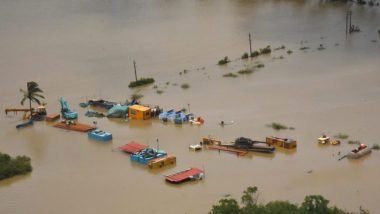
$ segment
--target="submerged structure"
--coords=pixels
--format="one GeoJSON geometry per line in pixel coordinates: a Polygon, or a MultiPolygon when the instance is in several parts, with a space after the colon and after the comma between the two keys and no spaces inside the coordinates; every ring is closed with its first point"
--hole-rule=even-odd
{"type": "Polygon", "coordinates": [[[158,150],[151,148],[146,148],[139,152],[135,153],[130,156],[131,160],[139,163],[147,165],[149,161],[153,160],[154,159],[166,156],[167,154],[166,152],[162,150],[158,150]]]}
{"type": "Polygon", "coordinates": [[[174,174],[165,176],[166,181],[168,182],[177,184],[180,183],[187,181],[194,180],[200,180],[204,178],[204,171],[200,169],[196,168],[191,168],[175,173],[174,174]]]}
{"type": "Polygon", "coordinates": [[[88,137],[96,140],[105,142],[108,141],[112,140],[112,134],[98,129],[96,130],[94,130],[90,132],[88,132],[88,137]]]}
{"type": "Polygon", "coordinates": [[[70,120],[76,119],[78,118],[78,114],[79,113],[72,111],[68,103],[64,97],[61,97],[60,99],[61,111],[63,118],[70,120]]]}

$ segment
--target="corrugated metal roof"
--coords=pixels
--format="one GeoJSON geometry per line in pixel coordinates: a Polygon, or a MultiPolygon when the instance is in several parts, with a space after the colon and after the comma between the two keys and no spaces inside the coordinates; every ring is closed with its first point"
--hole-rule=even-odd
{"type": "Polygon", "coordinates": [[[138,143],[134,141],[132,141],[130,142],[125,145],[119,148],[123,151],[129,153],[134,153],[139,152],[144,149],[147,148],[148,148],[148,146],[143,144],[138,143]]]}
{"type": "Polygon", "coordinates": [[[171,182],[177,183],[185,180],[191,178],[189,177],[197,175],[204,172],[203,171],[197,168],[191,168],[171,175],[166,176],[166,180],[170,181],[171,182]]]}

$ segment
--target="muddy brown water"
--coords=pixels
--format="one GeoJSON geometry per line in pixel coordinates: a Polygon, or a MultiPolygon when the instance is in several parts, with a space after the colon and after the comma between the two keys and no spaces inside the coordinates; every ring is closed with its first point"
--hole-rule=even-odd
{"type": "Polygon", "coordinates": [[[370,144],[378,143],[378,126],[380,103],[380,39],[377,31],[380,27],[380,7],[360,7],[352,5],[354,24],[359,25],[363,32],[345,37],[345,5],[298,1],[165,1],[108,0],[52,1],[3,1],[0,8],[0,62],[1,84],[0,151],[15,155],[26,155],[32,157],[33,173],[0,182],[0,213],[207,213],[216,202],[227,194],[238,199],[248,186],[258,185],[260,192],[260,201],[285,200],[301,203],[305,195],[320,194],[329,199],[332,204],[350,210],[357,210],[360,205],[377,214],[380,188],[378,184],[380,154],[376,151],[361,160],[338,160],[338,152],[345,153],[354,147],[344,141],[342,145],[321,147],[316,144],[316,138],[323,133],[332,136],[340,132],[349,134],[351,139],[370,144]],[[18,90],[29,80],[37,81],[45,93],[48,112],[59,112],[59,96],[65,96],[74,110],[79,112],[81,122],[90,123],[95,120],[102,129],[113,133],[114,139],[109,145],[93,141],[84,134],[52,128],[50,123],[40,122],[22,130],[16,130],[15,125],[21,122],[22,114],[5,116],[3,110],[8,107],[18,107],[21,96],[18,90]],[[121,103],[133,93],[143,94],[143,103],[157,104],[166,109],[190,108],[192,112],[205,118],[206,123],[202,126],[164,124],[157,120],[128,122],[116,119],[93,119],[84,116],[86,109],[79,108],[78,103],[91,98],[103,98],[121,103]],[[269,135],[296,138],[299,143],[296,152],[277,151],[274,155],[250,154],[245,157],[214,151],[190,152],[187,148],[209,134],[228,143],[241,135],[263,141],[269,135]],[[128,155],[112,150],[134,139],[155,147],[157,137],[160,148],[177,157],[177,165],[160,171],[152,171],[130,161],[128,155]],[[205,168],[206,177],[203,181],[176,186],[165,183],[163,176],[191,166],[205,168]],[[243,61],[238,59],[248,48],[248,32],[253,33],[253,49],[285,45],[287,49],[273,52],[270,56],[243,61]],[[159,95],[152,86],[131,90],[126,86],[134,78],[132,60],[137,60],[138,76],[154,76],[158,89],[165,92],[159,95]],[[246,66],[253,66],[258,60],[266,66],[253,74],[229,78],[221,77],[224,73],[235,72],[246,66]],[[275,131],[265,126],[272,121],[295,127],[295,130],[275,131]],[[227,55],[234,61],[225,66],[216,66],[217,61],[227,55]],[[234,121],[233,125],[221,127],[217,123],[221,121],[234,121]],[[185,91],[179,86],[187,82],[191,87],[185,91]],[[306,53],[298,49],[303,46],[311,47],[306,53]],[[325,50],[317,51],[320,44],[326,46],[325,50]],[[186,74],[178,75],[185,69],[189,70],[186,74]],[[286,50],[292,50],[294,54],[288,55],[286,50]],[[284,59],[271,59],[283,55],[284,59]]]}

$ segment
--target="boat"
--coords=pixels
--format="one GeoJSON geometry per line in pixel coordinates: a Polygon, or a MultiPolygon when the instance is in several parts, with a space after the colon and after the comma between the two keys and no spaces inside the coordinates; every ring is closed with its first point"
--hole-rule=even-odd
{"type": "Polygon", "coordinates": [[[202,150],[202,146],[198,144],[194,144],[196,145],[191,145],[190,144],[189,149],[194,151],[198,151],[202,150]]]}
{"type": "Polygon", "coordinates": [[[17,130],[18,129],[33,125],[33,120],[31,119],[26,122],[16,125],[17,130]]]}
{"type": "Polygon", "coordinates": [[[238,137],[232,145],[222,145],[225,146],[232,147],[232,148],[250,151],[266,153],[272,153],[275,151],[275,147],[266,143],[267,142],[255,141],[254,141],[248,138],[242,137],[238,137]]]}
{"type": "Polygon", "coordinates": [[[132,161],[147,165],[149,161],[154,159],[166,156],[167,154],[165,151],[161,150],[156,150],[152,148],[146,148],[139,152],[135,153],[130,156],[132,161]]]}
{"type": "Polygon", "coordinates": [[[165,180],[168,182],[177,184],[180,183],[187,181],[194,180],[200,180],[204,178],[204,171],[200,169],[196,168],[191,168],[175,173],[174,174],[165,176],[165,180]]]}
{"type": "Polygon", "coordinates": [[[346,156],[348,159],[357,159],[362,157],[370,153],[371,153],[371,148],[364,144],[360,144],[359,147],[349,152],[346,156]]]}
{"type": "Polygon", "coordinates": [[[98,129],[94,130],[88,133],[88,137],[96,140],[105,142],[108,141],[112,140],[112,134],[98,129]]]}
{"type": "Polygon", "coordinates": [[[166,166],[171,165],[176,163],[176,157],[174,156],[165,156],[167,157],[158,158],[151,160],[148,163],[148,167],[151,169],[156,169],[161,168],[166,166]]]}

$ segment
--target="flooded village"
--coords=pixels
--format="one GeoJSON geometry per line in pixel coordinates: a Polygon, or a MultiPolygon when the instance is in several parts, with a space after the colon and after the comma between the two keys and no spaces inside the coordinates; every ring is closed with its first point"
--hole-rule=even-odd
{"type": "Polygon", "coordinates": [[[28,1],[3,1],[0,10],[0,72],[1,76],[0,117],[0,213],[205,213],[214,212],[220,199],[240,201],[243,192],[253,186],[258,188],[257,204],[266,204],[273,201],[287,201],[302,206],[305,196],[320,195],[329,200],[329,204],[354,213],[378,213],[380,142],[377,134],[380,111],[380,12],[379,1],[228,0],[194,1],[142,1],[132,0],[28,1]],[[20,167],[13,171],[7,167],[20,167]]]}

